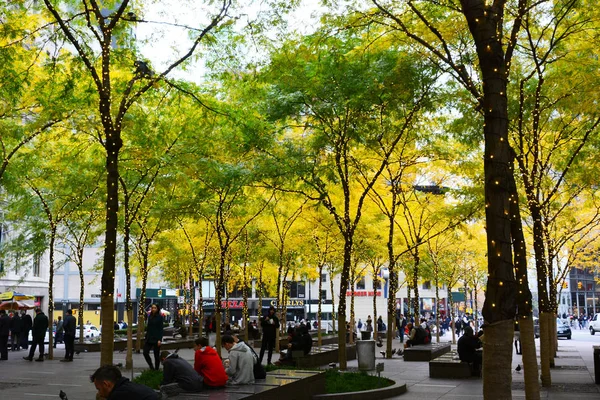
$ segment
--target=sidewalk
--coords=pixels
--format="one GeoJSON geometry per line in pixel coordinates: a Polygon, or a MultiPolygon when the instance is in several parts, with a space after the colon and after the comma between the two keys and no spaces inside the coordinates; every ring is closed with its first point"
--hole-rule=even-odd
{"type": "MultiPolygon", "coordinates": [[[[555,360],[556,367],[552,371],[552,388],[541,390],[541,398],[552,400],[575,399],[579,400],[600,399],[600,385],[594,384],[593,355],[592,343],[575,343],[565,340],[559,340],[559,347],[558,356],[555,360]]],[[[483,399],[481,378],[472,378],[460,380],[433,379],[429,378],[428,362],[404,362],[402,358],[394,358],[386,361],[379,353],[380,348],[376,348],[377,363],[384,362],[384,370],[381,374],[395,381],[402,381],[407,384],[408,394],[416,394],[421,398],[429,400],[437,399],[450,400],[465,399],[474,400],[483,399]]],[[[513,354],[513,399],[525,398],[523,371],[514,371],[518,364],[522,364],[521,355],[513,354]]],[[[349,362],[349,367],[358,367],[357,360],[349,362]]],[[[538,363],[539,361],[539,340],[535,340],[538,347],[538,363]]],[[[405,399],[406,395],[393,398],[396,399],[405,399]]],[[[399,343],[395,339],[394,344],[399,343]]]]}
{"type": "MultiPolygon", "coordinates": [[[[65,355],[62,344],[54,351],[55,359],[42,362],[31,362],[21,359],[27,355],[27,351],[9,352],[9,360],[0,363],[0,399],[29,399],[58,398],[59,390],[65,391],[71,400],[95,399],[96,390],[88,378],[100,364],[100,353],[83,353],[76,355],[73,363],[62,363],[58,361],[65,355]]],[[[556,368],[552,370],[553,387],[548,390],[542,390],[542,399],[559,400],[576,398],[577,400],[600,399],[600,385],[595,385],[593,379],[593,358],[592,343],[577,343],[560,339],[556,368]]],[[[393,380],[407,383],[409,396],[415,394],[427,400],[442,399],[447,400],[467,399],[471,400],[482,399],[482,382],[480,378],[457,380],[430,379],[428,375],[428,362],[405,362],[399,357],[388,360],[383,359],[379,353],[380,348],[376,348],[377,363],[384,362],[383,375],[393,380]]],[[[513,398],[525,398],[522,371],[517,373],[514,369],[521,361],[521,356],[513,355],[513,398]]],[[[134,353],[134,375],[147,367],[142,355],[134,353]]],[[[193,364],[193,352],[190,348],[178,351],[181,357],[193,364]]],[[[125,363],[125,353],[114,352],[114,363],[125,363]]],[[[348,366],[358,368],[357,360],[349,361],[348,366]]],[[[123,371],[124,375],[131,379],[131,371],[123,371]]],[[[394,344],[398,349],[400,345],[398,340],[394,340],[394,344]]],[[[407,399],[406,394],[395,399],[407,399]]]]}

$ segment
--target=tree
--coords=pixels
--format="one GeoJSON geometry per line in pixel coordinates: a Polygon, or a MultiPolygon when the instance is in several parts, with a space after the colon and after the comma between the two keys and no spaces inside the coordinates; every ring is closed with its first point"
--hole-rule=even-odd
{"type": "Polygon", "coordinates": [[[362,42],[360,31],[344,31],[333,37],[324,30],[300,41],[287,43],[273,57],[266,77],[271,87],[267,101],[269,120],[278,120],[288,128],[282,138],[285,154],[274,154],[281,169],[298,175],[301,183],[288,189],[299,192],[314,201],[318,201],[329,211],[344,241],[343,259],[339,291],[341,295],[338,307],[338,339],[341,370],[346,368],[346,299],[356,230],[361,218],[365,199],[382,172],[385,162],[365,166],[361,161],[384,145],[383,159],[388,158],[402,136],[416,120],[422,107],[426,106],[432,80],[425,65],[401,49],[368,47],[368,39],[362,42]]]}
{"type": "Polygon", "coordinates": [[[512,343],[511,338],[516,307],[517,284],[515,278],[511,245],[510,226],[511,221],[505,217],[510,207],[511,185],[514,180],[512,165],[512,151],[508,142],[508,114],[507,91],[511,63],[524,16],[531,10],[528,0],[513,2],[497,1],[489,4],[484,0],[460,0],[460,7],[453,2],[446,6],[433,3],[418,4],[408,0],[405,7],[377,0],[371,0],[377,9],[367,16],[397,30],[416,43],[444,66],[446,70],[472,97],[472,102],[483,116],[484,160],[484,180],[486,223],[488,235],[488,279],[483,314],[486,321],[483,367],[484,398],[511,398],[511,373],[512,343]],[[469,36],[460,34],[456,27],[468,28],[469,36]]]}
{"type": "Polygon", "coordinates": [[[123,145],[122,135],[125,116],[133,105],[148,91],[163,82],[169,73],[181,65],[192,56],[203,40],[225,20],[231,1],[222,0],[215,14],[204,28],[192,30],[193,40],[189,50],[159,73],[154,73],[145,61],[140,60],[134,52],[117,52],[114,48],[115,41],[126,42],[132,39],[129,28],[133,20],[127,16],[136,11],[129,0],[123,0],[112,9],[105,9],[103,4],[93,1],[80,3],[66,2],[55,3],[49,0],[44,0],[45,8],[60,28],[65,37],[74,48],[78,59],[83,63],[96,91],[98,106],[98,115],[102,128],[98,130],[98,137],[106,151],[106,225],[105,250],[103,264],[101,301],[102,315],[102,332],[103,342],[100,364],[112,364],[113,359],[114,337],[114,280],[117,239],[119,196],[119,155],[123,145]],[[116,73],[124,68],[128,57],[117,57],[128,53],[135,59],[135,72],[124,75],[116,73]],[[65,5],[65,11],[61,10],[60,5],[65,5]]]}

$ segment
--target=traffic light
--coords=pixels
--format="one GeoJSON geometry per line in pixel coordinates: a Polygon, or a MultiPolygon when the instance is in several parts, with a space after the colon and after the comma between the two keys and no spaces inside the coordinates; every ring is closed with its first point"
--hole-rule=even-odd
{"type": "Polygon", "coordinates": [[[163,295],[163,291],[162,289],[158,289],[157,294],[158,297],[162,297],[163,295]]]}
{"type": "Polygon", "coordinates": [[[583,289],[583,284],[580,280],[577,284],[578,289],[581,290],[583,289]]]}
{"type": "Polygon", "coordinates": [[[180,294],[180,289],[176,289],[175,291],[175,295],[178,297],[180,294]]]}
{"type": "Polygon", "coordinates": [[[568,287],[568,283],[565,281],[563,281],[562,286],[563,289],[567,289],[568,287]]]}

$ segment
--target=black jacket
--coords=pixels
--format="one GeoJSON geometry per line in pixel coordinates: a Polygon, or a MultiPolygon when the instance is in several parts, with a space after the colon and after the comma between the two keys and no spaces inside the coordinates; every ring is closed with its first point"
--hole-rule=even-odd
{"type": "Polygon", "coordinates": [[[481,347],[481,343],[478,337],[473,336],[463,335],[458,341],[457,345],[457,349],[460,360],[464,362],[473,362],[475,359],[476,348],[477,349],[481,347]]]}
{"type": "Polygon", "coordinates": [[[183,390],[195,392],[203,390],[203,378],[194,369],[192,365],[185,360],[181,359],[177,354],[172,354],[163,361],[163,380],[162,385],[173,383],[177,382],[183,390]]]}
{"type": "Polygon", "coordinates": [[[48,327],[48,318],[42,311],[35,316],[33,323],[33,330],[32,334],[33,340],[43,340],[47,331],[48,327]]]}
{"type": "Polygon", "coordinates": [[[147,386],[131,382],[126,378],[121,378],[116,384],[106,400],[159,400],[159,394],[147,386]]]}
{"type": "Polygon", "coordinates": [[[22,322],[22,331],[27,332],[28,332],[32,329],[33,323],[32,317],[28,314],[26,314],[21,318],[22,322]]]}
{"type": "Polygon", "coordinates": [[[10,329],[12,333],[20,333],[22,330],[22,321],[19,315],[18,314],[14,314],[10,321],[10,329]]]}
{"type": "Polygon", "coordinates": [[[262,318],[261,323],[263,330],[263,338],[275,339],[276,335],[276,331],[280,326],[278,317],[274,313],[272,316],[268,315],[262,318]],[[273,321],[273,323],[270,323],[271,318],[273,321]]]}
{"type": "Polygon", "coordinates": [[[157,343],[158,341],[162,341],[163,335],[163,318],[160,314],[155,316],[150,315],[147,321],[147,329],[146,333],[145,342],[153,344],[157,343]]]}
{"type": "Polygon", "coordinates": [[[70,315],[66,315],[64,319],[63,327],[64,333],[66,336],[70,336],[75,337],[76,329],[76,320],[74,316],[70,315]]]}
{"type": "Polygon", "coordinates": [[[9,315],[4,314],[0,316],[0,336],[8,336],[9,334],[9,330],[10,320],[8,316],[9,315]]]}

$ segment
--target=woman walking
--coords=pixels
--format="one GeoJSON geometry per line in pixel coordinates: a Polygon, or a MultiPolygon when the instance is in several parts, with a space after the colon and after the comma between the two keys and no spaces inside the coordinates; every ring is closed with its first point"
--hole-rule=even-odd
{"type": "Polygon", "coordinates": [[[163,318],[160,312],[160,307],[156,304],[152,304],[150,314],[147,321],[147,327],[144,347],[143,352],[144,357],[150,368],[153,369],[158,370],[160,366],[160,348],[163,335],[163,318]],[[150,356],[150,350],[154,351],[155,368],[153,365],[150,356]]]}

